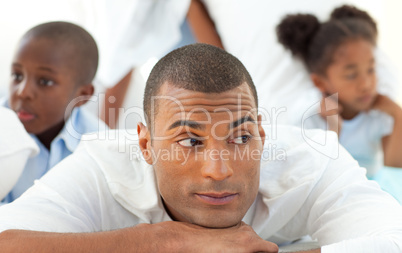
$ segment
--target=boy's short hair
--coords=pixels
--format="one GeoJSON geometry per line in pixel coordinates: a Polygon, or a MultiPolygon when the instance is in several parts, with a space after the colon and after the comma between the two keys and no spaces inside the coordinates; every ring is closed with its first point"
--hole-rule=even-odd
{"type": "MultiPolygon", "coordinates": [[[[69,46],[72,50],[69,55],[70,59],[75,69],[76,77],[75,79],[78,84],[83,85],[91,83],[95,76],[97,70],[99,57],[97,44],[92,36],[83,28],[75,24],[67,22],[58,21],[56,22],[50,22],[41,24],[34,27],[27,31],[22,38],[22,40],[27,39],[32,39],[43,38],[51,40],[59,44],[69,46]]],[[[59,50],[65,50],[62,46],[59,50]]]]}

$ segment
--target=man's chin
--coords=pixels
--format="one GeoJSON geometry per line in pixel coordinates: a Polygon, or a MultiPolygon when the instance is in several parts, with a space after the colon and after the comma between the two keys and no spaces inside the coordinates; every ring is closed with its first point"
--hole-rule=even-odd
{"type": "Polygon", "coordinates": [[[207,228],[217,229],[221,229],[233,227],[239,225],[242,219],[242,217],[237,217],[231,216],[233,217],[226,217],[228,216],[220,218],[219,217],[209,218],[204,218],[199,217],[192,222],[193,224],[207,228]]]}

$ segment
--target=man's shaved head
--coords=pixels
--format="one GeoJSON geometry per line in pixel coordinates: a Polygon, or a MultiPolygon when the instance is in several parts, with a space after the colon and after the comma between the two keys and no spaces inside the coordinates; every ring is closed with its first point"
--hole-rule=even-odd
{"type": "Polygon", "coordinates": [[[206,93],[221,93],[235,88],[246,82],[254,97],[256,107],[258,107],[258,102],[257,93],[253,82],[248,72],[242,63],[235,57],[222,49],[206,44],[198,43],[182,47],[171,52],[162,58],[154,67],[147,81],[145,91],[143,103],[147,124],[151,128],[151,101],[153,96],[157,96],[161,86],[166,83],[179,88],[206,93]]]}

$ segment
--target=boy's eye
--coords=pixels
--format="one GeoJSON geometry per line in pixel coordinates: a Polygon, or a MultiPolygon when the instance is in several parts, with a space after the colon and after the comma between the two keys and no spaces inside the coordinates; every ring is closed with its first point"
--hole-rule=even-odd
{"type": "Polygon", "coordinates": [[[11,76],[13,81],[17,82],[21,82],[23,79],[23,75],[18,73],[12,73],[12,74],[11,76]]]}
{"type": "Polygon", "coordinates": [[[344,76],[347,78],[345,79],[352,80],[353,80],[357,78],[357,74],[355,73],[351,74],[344,76]]]}
{"type": "Polygon", "coordinates": [[[55,82],[49,79],[40,79],[39,81],[39,85],[44,86],[51,86],[55,84],[55,82]]]}
{"type": "Polygon", "coordinates": [[[230,140],[229,143],[238,144],[246,144],[251,138],[251,136],[249,135],[242,135],[244,136],[240,136],[230,140]]]}
{"type": "Polygon", "coordinates": [[[180,145],[185,147],[189,147],[202,145],[202,142],[196,139],[192,138],[189,138],[176,142],[180,145]]]}

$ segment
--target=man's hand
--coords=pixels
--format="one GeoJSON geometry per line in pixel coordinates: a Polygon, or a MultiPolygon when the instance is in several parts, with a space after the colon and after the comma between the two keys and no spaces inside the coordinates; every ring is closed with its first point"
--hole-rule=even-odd
{"type": "Polygon", "coordinates": [[[271,242],[266,241],[259,237],[251,227],[243,222],[236,226],[223,229],[210,229],[187,223],[181,222],[164,222],[145,226],[156,226],[160,233],[166,236],[164,239],[171,243],[173,252],[227,252],[231,253],[242,252],[262,252],[271,253],[278,252],[278,246],[271,242]]]}
{"type": "Polygon", "coordinates": [[[126,228],[112,231],[89,233],[55,233],[19,230],[10,230],[0,233],[0,244],[1,252],[9,253],[30,252],[47,253],[72,252],[76,253],[93,252],[122,252],[126,253],[133,252],[164,252],[162,253],[175,252],[215,252],[244,253],[259,252],[274,253],[278,252],[278,248],[276,244],[264,240],[257,235],[252,228],[244,223],[242,223],[234,227],[223,229],[210,229],[182,222],[176,222],[170,221],[153,224],[141,224],[134,227],[126,228]]]}

